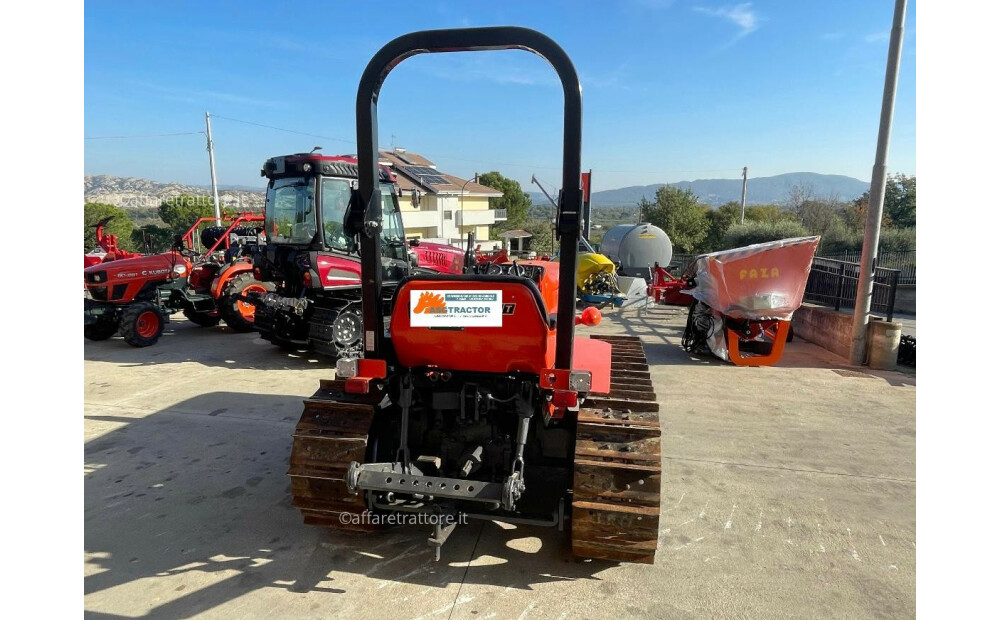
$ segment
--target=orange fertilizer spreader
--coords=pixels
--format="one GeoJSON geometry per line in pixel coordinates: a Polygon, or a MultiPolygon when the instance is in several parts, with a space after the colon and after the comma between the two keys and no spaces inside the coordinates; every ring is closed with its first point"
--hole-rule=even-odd
{"type": "Polygon", "coordinates": [[[794,311],[801,305],[812,261],[820,238],[814,236],[787,239],[707,254],[698,257],[688,271],[697,285],[689,292],[699,302],[692,305],[684,340],[685,348],[689,350],[706,347],[715,354],[738,365],[755,366],[773,365],[781,358],[794,311]]]}

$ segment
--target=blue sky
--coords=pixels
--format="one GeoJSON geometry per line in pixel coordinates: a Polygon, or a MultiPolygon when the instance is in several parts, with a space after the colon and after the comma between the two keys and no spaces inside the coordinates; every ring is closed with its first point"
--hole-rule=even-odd
{"type": "MultiPolygon", "coordinates": [[[[634,0],[619,2],[346,2],[311,4],[240,2],[89,2],[85,5],[85,138],[202,131],[205,110],[212,112],[219,184],[262,185],[257,171],[267,157],[323,146],[326,154],[356,152],[353,107],[360,73],[376,50],[395,36],[420,29],[517,24],[543,31],[566,49],[582,78],[584,111],[584,168],[593,168],[595,190],[703,178],[737,178],[746,164],[751,177],[801,171],[841,174],[869,180],[874,156],[893,3],[889,0],[735,2],[668,0],[634,0]],[[245,124],[230,118],[323,136],[311,137],[245,124]]],[[[560,181],[562,92],[553,72],[542,59],[521,51],[422,55],[404,61],[387,79],[380,98],[380,141],[427,155],[444,171],[465,178],[496,169],[528,186],[533,172],[551,188],[560,181]]],[[[204,136],[190,135],[120,139],[85,139],[85,172],[201,184],[210,183],[204,136]]],[[[915,5],[910,2],[889,160],[889,171],[915,174],[915,5]]]]}

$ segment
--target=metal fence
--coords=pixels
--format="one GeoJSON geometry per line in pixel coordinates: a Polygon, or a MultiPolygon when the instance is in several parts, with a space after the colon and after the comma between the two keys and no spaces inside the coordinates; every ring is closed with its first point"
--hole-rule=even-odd
{"type": "MultiPolygon", "coordinates": [[[[853,307],[857,296],[857,290],[860,271],[860,264],[821,257],[815,257],[807,282],[804,300],[834,307],[835,310],[853,307]]],[[[871,308],[871,312],[885,315],[887,320],[892,321],[896,294],[901,274],[900,270],[876,266],[871,308]]]]}
{"type": "MultiPolygon", "coordinates": [[[[876,266],[900,271],[898,284],[905,285],[916,285],[916,251],[891,251],[889,252],[880,252],[876,260],[876,266]]],[[[847,251],[836,253],[821,252],[819,256],[823,258],[833,259],[851,263],[860,263],[861,257],[861,251],[847,251]]]]}

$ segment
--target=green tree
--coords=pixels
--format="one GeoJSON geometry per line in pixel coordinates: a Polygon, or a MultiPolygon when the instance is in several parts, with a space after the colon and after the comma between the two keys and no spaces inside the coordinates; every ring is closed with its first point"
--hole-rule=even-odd
{"type": "Polygon", "coordinates": [[[178,196],[169,198],[163,201],[158,209],[159,218],[167,225],[173,235],[182,235],[188,231],[200,217],[214,217],[214,201],[212,197],[187,195],[183,194],[178,196]]]}
{"type": "Polygon", "coordinates": [[[84,252],[88,252],[97,246],[96,235],[96,224],[101,220],[109,216],[115,216],[107,225],[105,231],[118,237],[118,248],[131,251],[133,247],[131,236],[133,228],[133,223],[127,211],[109,204],[99,203],[84,203],[84,252]]]}
{"type": "Polygon", "coordinates": [[[132,230],[132,242],[135,247],[142,251],[147,251],[151,253],[159,253],[167,251],[173,246],[175,235],[171,229],[165,227],[153,225],[147,225],[132,230]],[[145,245],[148,240],[148,247],[145,245]]]}
{"type": "Polygon", "coordinates": [[[530,248],[540,255],[552,252],[553,231],[548,220],[536,219],[526,221],[523,225],[523,230],[532,234],[532,237],[529,243],[530,248]]]}
{"type": "Polygon", "coordinates": [[[532,203],[530,195],[525,192],[517,181],[506,177],[496,171],[491,171],[479,176],[479,184],[484,185],[493,189],[503,192],[503,197],[489,197],[489,208],[494,209],[507,209],[507,221],[493,225],[494,239],[499,232],[521,228],[525,225],[532,203]]]}
{"type": "Polygon", "coordinates": [[[754,205],[746,207],[744,221],[768,222],[772,223],[782,221],[798,221],[798,217],[793,210],[783,208],[778,205],[754,205]]]}
{"type": "Polygon", "coordinates": [[[655,202],[651,206],[643,199],[646,204],[640,203],[643,208],[643,219],[663,229],[670,238],[674,248],[683,253],[693,252],[700,248],[708,235],[710,227],[709,208],[699,203],[697,197],[690,189],[682,190],[673,186],[665,185],[657,190],[655,202]]]}
{"type": "Polygon", "coordinates": [[[708,213],[710,224],[709,231],[703,244],[703,249],[709,252],[719,250],[723,248],[723,242],[725,235],[729,228],[739,223],[741,207],[740,203],[735,201],[730,201],[713,210],[708,213]]]}
{"type": "MultiPolygon", "coordinates": [[[[887,177],[882,224],[888,228],[908,228],[916,226],[916,176],[909,176],[899,173],[887,177]]],[[[867,191],[854,202],[850,214],[850,223],[856,228],[863,230],[866,222],[868,205],[871,192],[867,191]]]]}
{"type": "Polygon", "coordinates": [[[755,244],[783,239],[807,236],[808,234],[802,224],[796,221],[784,220],[770,222],[766,221],[747,221],[743,224],[732,226],[725,235],[724,243],[725,249],[737,248],[755,244]]]}
{"type": "Polygon", "coordinates": [[[799,220],[811,234],[822,235],[836,228],[845,226],[845,209],[844,205],[834,200],[816,200],[810,199],[801,203],[796,211],[799,220]]]}

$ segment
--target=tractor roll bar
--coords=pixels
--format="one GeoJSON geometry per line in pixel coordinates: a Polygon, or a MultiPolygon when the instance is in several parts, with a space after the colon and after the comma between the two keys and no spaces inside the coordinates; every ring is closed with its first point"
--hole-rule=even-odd
{"type": "Polygon", "coordinates": [[[582,106],[580,83],[574,66],[565,51],[550,38],[534,30],[520,27],[485,27],[475,28],[419,31],[396,38],[380,49],[366,67],[359,84],[356,105],[359,177],[359,193],[351,205],[345,223],[349,233],[360,235],[365,352],[365,357],[384,358],[381,282],[381,208],[378,186],[378,150],[377,105],[380,89],[389,72],[408,57],[423,53],[520,49],[535,53],[549,62],[559,76],[564,94],[563,173],[557,220],[557,234],[560,239],[560,254],[557,331],[555,368],[570,369],[572,361],[576,298],[577,246],[580,235],[582,195],[581,188],[582,106]]]}

